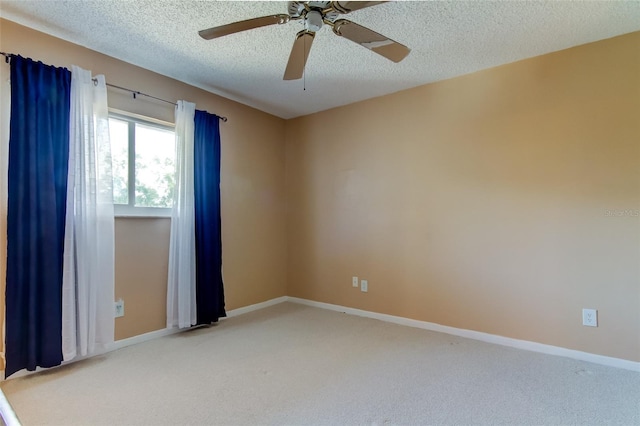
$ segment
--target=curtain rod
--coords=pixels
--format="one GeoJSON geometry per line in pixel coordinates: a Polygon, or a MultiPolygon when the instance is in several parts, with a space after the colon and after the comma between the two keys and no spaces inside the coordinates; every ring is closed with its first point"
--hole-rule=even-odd
{"type": "MultiPolygon", "coordinates": [[[[132,93],[134,100],[138,95],[143,96],[151,98],[160,101],[171,104],[175,106],[178,105],[174,102],[170,101],[137,91],[108,83],[105,83],[107,86],[118,89],[126,91],[132,93]]],[[[6,63],[9,63],[10,57],[13,55],[4,52],[0,52],[0,55],[5,56],[6,63]]],[[[225,116],[218,116],[223,122],[227,122],[228,120],[225,116]]],[[[93,79],[94,82],[97,82],[97,79],[93,79]]]]}
{"type": "MultiPolygon", "coordinates": [[[[163,102],[171,104],[175,106],[178,105],[174,102],[163,99],[147,94],[141,92],[112,84],[108,83],[105,83],[107,86],[118,89],[130,92],[133,95],[134,99],[139,95],[139,96],[143,96],[147,97],[163,102]]],[[[227,118],[223,116],[218,116],[223,122],[227,122],[227,118]]],[[[97,81],[94,78],[94,82],[97,81]]]]}

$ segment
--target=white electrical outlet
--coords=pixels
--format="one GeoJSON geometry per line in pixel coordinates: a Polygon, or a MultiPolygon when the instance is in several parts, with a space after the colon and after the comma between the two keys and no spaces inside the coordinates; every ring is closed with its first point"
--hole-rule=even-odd
{"type": "Polygon", "coordinates": [[[361,292],[368,292],[368,281],[366,280],[361,280],[360,284],[361,292]]]}
{"type": "Polygon", "coordinates": [[[583,323],[584,326],[596,327],[598,326],[597,315],[597,310],[595,309],[583,309],[582,311],[583,323]]]}
{"type": "Polygon", "coordinates": [[[359,281],[357,276],[353,276],[352,279],[352,286],[356,288],[359,286],[359,281]]]}
{"type": "Polygon", "coordinates": [[[121,299],[119,299],[119,300],[115,302],[115,317],[123,317],[124,315],[124,301],[121,299]]]}

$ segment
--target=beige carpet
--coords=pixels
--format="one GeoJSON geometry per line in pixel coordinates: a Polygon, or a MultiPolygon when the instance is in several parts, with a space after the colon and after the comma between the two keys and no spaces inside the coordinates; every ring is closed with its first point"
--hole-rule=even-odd
{"type": "Polygon", "coordinates": [[[165,337],[53,370],[5,382],[1,386],[24,424],[85,425],[186,425],[254,425],[260,424],[293,425],[475,424],[598,425],[607,424],[640,425],[640,373],[509,348],[290,303],[285,303],[224,321],[218,325],[165,337]]]}

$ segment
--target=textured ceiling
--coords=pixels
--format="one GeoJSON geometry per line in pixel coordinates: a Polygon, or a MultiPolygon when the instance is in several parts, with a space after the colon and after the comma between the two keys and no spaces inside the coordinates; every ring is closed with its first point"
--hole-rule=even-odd
{"type": "Polygon", "coordinates": [[[72,0],[0,1],[0,16],[18,23],[154,71],[284,118],[291,118],[546,53],[622,34],[640,30],[640,1],[463,1],[391,2],[353,12],[345,17],[410,47],[412,51],[404,61],[396,64],[350,41],[337,36],[326,26],[317,33],[308,61],[304,80],[282,81],[283,75],[295,34],[303,27],[300,21],[266,27],[207,41],[198,37],[198,30],[255,17],[287,12],[287,2],[248,2],[135,0],[72,0]]]}

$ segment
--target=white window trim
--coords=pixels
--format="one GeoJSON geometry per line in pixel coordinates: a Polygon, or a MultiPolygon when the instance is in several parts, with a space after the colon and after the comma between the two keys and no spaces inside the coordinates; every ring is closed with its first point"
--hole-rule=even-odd
{"type": "MultiPolygon", "coordinates": [[[[135,172],[133,167],[129,167],[128,186],[130,204],[114,204],[114,217],[147,218],[171,218],[172,214],[172,208],[150,207],[135,206],[131,203],[135,198],[135,172]],[[134,185],[130,184],[134,181],[134,185]]],[[[175,124],[161,120],[156,119],[112,108],[109,108],[109,117],[130,121],[133,120],[140,123],[165,129],[169,128],[175,131],[175,124]]],[[[129,156],[128,160],[128,165],[135,164],[135,152],[129,145],[128,154],[129,156]]],[[[129,135],[129,142],[131,143],[131,135],[129,135]]]]}
{"type": "Polygon", "coordinates": [[[161,127],[175,129],[175,123],[170,122],[162,120],[133,113],[126,111],[113,108],[108,108],[109,115],[120,116],[124,119],[132,119],[143,122],[153,125],[157,125],[161,127]]]}

